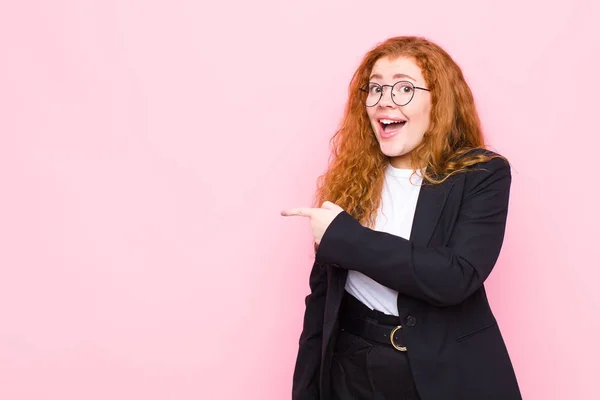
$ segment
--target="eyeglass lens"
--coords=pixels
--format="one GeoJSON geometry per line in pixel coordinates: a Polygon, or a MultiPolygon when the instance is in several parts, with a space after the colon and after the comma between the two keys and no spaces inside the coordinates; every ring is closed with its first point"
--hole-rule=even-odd
{"type": "MultiPolygon", "coordinates": [[[[415,90],[414,85],[407,81],[400,81],[393,85],[391,92],[392,99],[394,103],[400,106],[403,106],[409,103],[413,98],[415,90]]],[[[366,106],[370,107],[376,105],[380,100],[385,90],[389,85],[382,86],[376,83],[370,82],[364,86],[362,92],[362,99],[366,106]]]]}

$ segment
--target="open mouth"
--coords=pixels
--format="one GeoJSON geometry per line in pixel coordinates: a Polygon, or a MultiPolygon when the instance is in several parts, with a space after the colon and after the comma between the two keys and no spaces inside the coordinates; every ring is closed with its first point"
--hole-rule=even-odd
{"type": "Polygon", "coordinates": [[[378,121],[382,129],[382,132],[388,134],[386,133],[391,133],[396,131],[403,127],[406,123],[408,121],[404,120],[399,120],[385,119],[385,118],[378,121]]]}

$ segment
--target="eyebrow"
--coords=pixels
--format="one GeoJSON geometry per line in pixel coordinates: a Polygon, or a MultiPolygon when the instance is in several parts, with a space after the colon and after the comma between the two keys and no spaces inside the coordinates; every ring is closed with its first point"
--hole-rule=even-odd
{"type": "MultiPolygon", "coordinates": [[[[400,73],[399,74],[395,74],[393,77],[393,79],[404,78],[408,78],[416,82],[417,80],[408,75],[400,73]]],[[[383,79],[383,77],[379,74],[374,74],[368,79],[383,79]]]]}

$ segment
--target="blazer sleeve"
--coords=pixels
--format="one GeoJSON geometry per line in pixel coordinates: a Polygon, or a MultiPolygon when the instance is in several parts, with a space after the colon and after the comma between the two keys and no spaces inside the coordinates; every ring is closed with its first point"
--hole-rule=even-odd
{"type": "Polygon", "coordinates": [[[315,262],[312,268],[309,279],[310,293],[305,299],[305,310],[303,328],[299,341],[299,347],[293,377],[292,400],[319,400],[320,380],[319,382],[320,372],[322,341],[322,336],[327,284],[327,270],[325,265],[315,262]]]}
{"type": "Polygon", "coordinates": [[[345,211],[337,215],[324,233],[316,254],[316,261],[334,264],[338,267],[361,272],[383,285],[402,293],[438,306],[448,306],[461,303],[482,286],[497,261],[503,241],[507,216],[511,178],[510,166],[504,159],[496,158],[477,165],[467,173],[460,210],[447,246],[418,246],[401,237],[365,227],[345,211]]]}

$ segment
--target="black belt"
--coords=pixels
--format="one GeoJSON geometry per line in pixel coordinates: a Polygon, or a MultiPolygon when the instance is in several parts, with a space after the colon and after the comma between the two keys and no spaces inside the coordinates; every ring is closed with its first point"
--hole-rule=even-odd
{"type": "Polygon", "coordinates": [[[401,332],[402,326],[400,325],[394,326],[382,325],[359,318],[345,316],[340,319],[340,329],[361,337],[365,339],[392,346],[396,349],[403,352],[407,351],[401,332]]]}
{"type": "MultiPolygon", "coordinates": [[[[371,341],[389,345],[394,347],[397,351],[406,351],[406,347],[402,333],[402,325],[389,325],[378,322],[376,320],[368,319],[363,316],[352,315],[351,310],[347,310],[340,314],[340,329],[371,341]]],[[[351,296],[351,302],[355,305],[357,300],[347,293],[346,296],[351,296]]],[[[359,305],[366,307],[362,303],[359,305]]]]}

